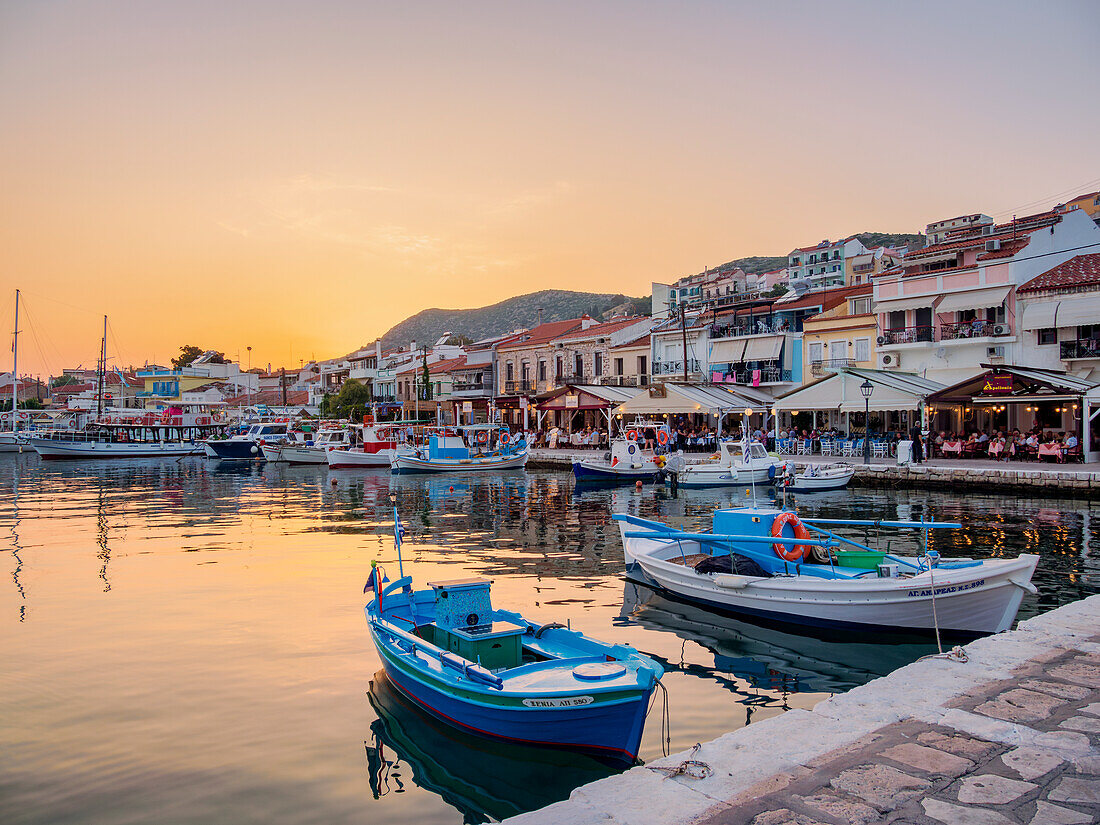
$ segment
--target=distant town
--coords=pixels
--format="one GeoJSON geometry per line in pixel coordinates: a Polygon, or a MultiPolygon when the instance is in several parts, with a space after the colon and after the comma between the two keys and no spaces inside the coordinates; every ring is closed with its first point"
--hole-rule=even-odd
{"type": "MultiPolygon", "coordinates": [[[[652,286],[652,315],[558,319],[473,342],[457,330],[439,330],[435,339],[385,348],[379,340],[341,356],[284,367],[243,365],[191,345],[171,364],[125,369],[68,369],[47,381],[20,377],[18,398],[53,412],[182,406],[291,415],[342,415],[431,419],[444,425],[502,421],[518,429],[599,427],[608,423],[599,410],[635,391],[665,382],[719,384],[778,414],[774,424],[801,429],[851,425],[866,405],[839,376],[875,376],[880,388],[873,425],[907,432],[923,409],[935,415],[934,428],[958,432],[1041,428],[1072,433],[1095,450],[1085,403],[1100,382],[1100,193],[1091,191],[1043,212],[998,223],[986,214],[962,215],[928,223],[924,247],[867,247],[855,236],[796,247],[781,268],[751,274],[740,268],[710,270],[652,286]]],[[[12,398],[12,373],[0,377],[0,398],[12,398]]]]}

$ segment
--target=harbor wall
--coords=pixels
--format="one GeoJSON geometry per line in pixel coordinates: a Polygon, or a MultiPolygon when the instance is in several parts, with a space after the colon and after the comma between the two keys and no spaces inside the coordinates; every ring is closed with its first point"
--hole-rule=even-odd
{"type": "Polygon", "coordinates": [[[812,710],[795,709],[735,731],[685,751],[575,789],[567,800],[504,821],[510,825],[686,825],[776,825],[780,823],[871,822],[893,812],[898,821],[926,821],[925,815],[946,823],[1089,822],[1100,812],[1100,598],[1098,594],[1020,623],[1016,630],[973,641],[963,648],[964,657],[926,658],[852,690],[818,703],[812,710]],[[703,778],[673,773],[686,759],[705,763],[711,774],[703,778]]]}

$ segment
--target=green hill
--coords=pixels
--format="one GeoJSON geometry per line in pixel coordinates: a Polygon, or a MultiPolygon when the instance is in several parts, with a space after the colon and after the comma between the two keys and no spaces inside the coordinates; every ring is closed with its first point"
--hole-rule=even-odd
{"type": "Polygon", "coordinates": [[[447,331],[476,341],[508,333],[520,328],[531,328],[538,324],[541,310],[541,321],[546,322],[576,318],[586,313],[597,319],[607,318],[614,311],[649,315],[652,298],[633,298],[620,294],[606,294],[557,290],[545,290],[511,298],[489,306],[471,309],[447,309],[435,308],[424,310],[400,322],[382,336],[383,346],[404,346],[413,340],[420,344],[432,344],[447,331]]]}

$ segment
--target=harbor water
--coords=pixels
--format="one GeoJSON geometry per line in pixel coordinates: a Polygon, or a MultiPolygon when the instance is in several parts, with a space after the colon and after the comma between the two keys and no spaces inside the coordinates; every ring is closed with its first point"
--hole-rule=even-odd
{"type": "MultiPolygon", "coordinates": [[[[616,770],[584,757],[497,744],[459,733],[407,706],[386,683],[363,616],[363,586],[373,559],[396,578],[391,512],[395,502],[406,524],[404,568],[422,588],[428,581],[477,575],[492,578],[494,605],[518,610],[537,622],[560,621],[601,639],[633,645],[667,666],[668,710],[655,701],[643,739],[642,760],[673,751],[851,688],[935,650],[926,640],[820,638],[724,618],[667,600],[623,578],[623,553],[611,512],[626,512],[692,529],[707,528],[714,508],[751,502],[751,490],[578,489],[566,472],[513,472],[475,478],[393,477],[387,472],[216,462],[203,459],[44,463],[32,454],[0,458],[0,823],[41,823],[461,823],[498,819],[564,798],[572,788],[616,770]]],[[[980,557],[1038,553],[1037,594],[1024,599],[1021,619],[1098,591],[1100,502],[979,495],[956,488],[939,491],[856,490],[802,497],[800,514],[827,517],[958,520],[965,528],[935,538],[941,554],[980,557]]],[[[867,538],[901,553],[914,547],[913,535],[868,531],[867,538]]]]}

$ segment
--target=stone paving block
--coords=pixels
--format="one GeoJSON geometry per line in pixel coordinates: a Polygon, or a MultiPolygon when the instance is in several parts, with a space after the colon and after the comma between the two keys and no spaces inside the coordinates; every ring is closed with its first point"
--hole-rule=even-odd
{"type": "Polygon", "coordinates": [[[1055,682],[1046,680],[1028,679],[1020,682],[1019,687],[1026,689],[1044,692],[1064,699],[1075,700],[1080,700],[1089,696],[1091,691],[1087,688],[1062,682],[1055,682]]]}
{"type": "Polygon", "coordinates": [[[1060,756],[1050,751],[1032,747],[1022,746],[1002,755],[1001,759],[1005,765],[1014,771],[1024,780],[1033,780],[1046,774],[1063,765],[1065,760],[1060,756]]]}
{"type": "Polygon", "coordinates": [[[882,751],[881,756],[927,773],[945,776],[956,777],[974,767],[974,762],[968,759],[918,744],[909,742],[901,744],[882,751]]]}
{"type": "Polygon", "coordinates": [[[991,810],[951,804],[934,798],[923,799],[921,804],[927,816],[946,825],[1014,825],[1014,821],[1000,813],[991,810]]]}
{"type": "Polygon", "coordinates": [[[946,735],[933,730],[919,734],[917,738],[919,742],[953,754],[975,760],[979,760],[988,755],[997,749],[997,744],[970,737],[957,735],[946,735]]]}
{"type": "Polygon", "coordinates": [[[1081,774],[1100,776],[1100,755],[1086,755],[1080,756],[1070,757],[1076,771],[1081,774]]]}
{"type": "Polygon", "coordinates": [[[912,776],[889,766],[868,764],[842,771],[839,775],[831,780],[830,784],[834,789],[857,797],[883,812],[889,812],[907,800],[930,790],[932,786],[929,781],[912,776]]]}
{"type": "Polygon", "coordinates": [[[1100,688],[1100,666],[1075,661],[1054,667],[1048,671],[1048,676],[1092,688],[1100,688]]]}
{"type": "Polygon", "coordinates": [[[1084,825],[1093,819],[1090,815],[1052,804],[1048,802],[1038,801],[1036,812],[1029,825],[1084,825]]]}
{"type": "Polygon", "coordinates": [[[1033,722],[1047,718],[1054,710],[1065,704],[1063,700],[1042,692],[1014,688],[1000,694],[992,699],[975,707],[975,712],[995,718],[1017,722],[1033,722]]]}
{"type": "Polygon", "coordinates": [[[1079,709],[1079,713],[1084,713],[1096,716],[1100,716],[1100,702],[1094,702],[1079,709]]]}
{"type": "Polygon", "coordinates": [[[1038,788],[1036,784],[1010,779],[992,773],[965,777],[961,781],[958,794],[959,802],[971,804],[1010,804],[1038,788]]]}
{"type": "Polygon", "coordinates": [[[878,819],[880,814],[876,809],[861,803],[845,799],[832,793],[823,792],[808,796],[792,796],[793,800],[813,810],[817,810],[826,815],[835,817],[852,825],[865,825],[878,819]]]}
{"type": "Polygon", "coordinates": [[[1062,721],[1059,726],[1063,729],[1093,734],[1100,734],[1100,718],[1096,718],[1091,716],[1078,715],[1062,721]]]}
{"type": "Polygon", "coordinates": [[[1048,795],[1049,799],[1056,802],[1065,802],[1086,805],[1100,805],[1100,779],[1073,777],[1063,777],[1055,787],[1048,795]]]}
{"type": "Polygon", "coordinates": [[[759,814],[751,820],[751,825],[828,825],[803,814],[799,814],[784,808],[759,814]]]}

